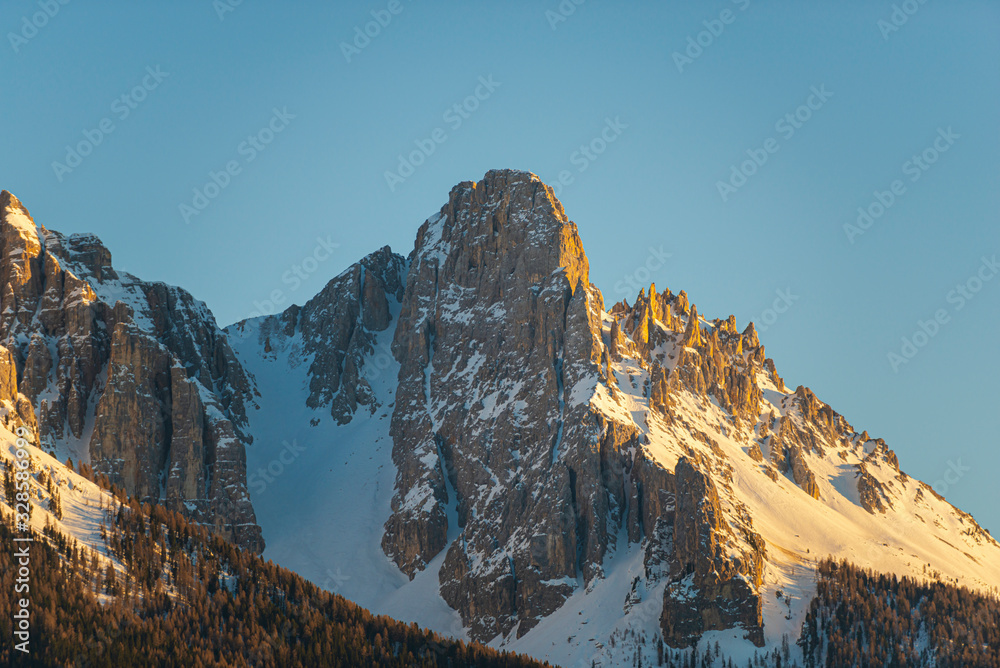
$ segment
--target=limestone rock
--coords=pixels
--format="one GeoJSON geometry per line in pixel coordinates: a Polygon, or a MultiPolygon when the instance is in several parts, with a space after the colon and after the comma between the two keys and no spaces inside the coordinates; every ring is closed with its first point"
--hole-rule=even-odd
{"type": "Polygon", "coordinates": [[[765,551],[763,540],[755,533],[750,534],[750,546],[741,559],[730,559],[720,547],[730,529],[724,522],[717,491],[711,478],[700,471],[685,457],[678,462],[675,473],[676,499],[671,570],[672,581],[665,590],[661,625],[666,643],[675,647],[686,647],[696,644],[705,631],[742,627],[746,637],[759,647],[763,645],[762,599],[755,589],[762,582],[765,551]]]}
{"type": "Polygon", "coordinates": [[[0,275],[5,283],[0,298],[0,402],[6,400],[21,422],[34,427],[41,446],[53,452],[66,451],[82,441],[84,452],[69,451],[143,501],[158,501],[188,515],[194,522],[208,525],[243,547],[261,552],[263,543],[247,493],[243,449],[248,440],[244,407],[253,397],[253,387],[207,308],[183,290],[158,283],[146,283],[112,268],[110,253],[94,234],[63,235],[37,225],[17,198],[5,191],[0,194],[0,275]],[[225,439],[213,440],[211,432],[228,433],[225,439]]]}
{"type": "Polygon", "coordinates": [[[664,416],[668,416],[671,404],[670,395],[670,388],[666,373],[658,362],[654,362],[650,372],[650,394],[649,396],[650,406],[658,411],[664,416]]]}
{"type": "Polygon", "coordinates": [[[879,513],[884,514],[888,508],[887,500],[883,486],[867,469],[863,464],[858,464],[858,491],[862,507],[871,514],[879,513]]]}
{"type": "Polygon", "coordinates": [[[682,339],[682,345],[693,348],[699,348],[702,344],[701,329],[696,307],[692,304],[686,329],[682,339]]]}
{"type": "Polygon", "coordinates": [[[687,293],[682,289],[678,294],[676,299],[673,304],[675,313],[679,315],[687,316],[689,312],[689,302],[687,293]]]}
{"type": "MultiPolygon", "coordinates": [[[[627,522],[625,472],[630,464],[624,450],[638,437],[634,430],[607,423],[589,405],[574,402],[572,388],[600,374],[605,358],[600,315],[604,302],[588,280],[588,265],[577,233],[550,189],[531,174],[496,170],[477,183],[466,182],[454,188],[444,208],[421,227],[412,255],[392,352],[401,365],[391,428],[397,475],[393,512],[384,530],[383,550],[411,577],[446,546],[448,506],[457,508],[461,538],[451,544],[440,574],[442,594],[472,628],[474,637],[486,639],[516,629],[519,636],[559,606],[573,590],[562,581],[597,578],[615,527],[627,522]],[[499,497],[488,492],[491,479],[514,490],[499,497]],[[524,543],[519,539],[530,526],[531,540],[524,543]]],[[[609,358],[618,353],[619,332],[612,331],[609,358]]]]}
{"type": "Polygon", "coordinates": [[[794,481],[801,489],[811,496],[816,499],[820,499],[820,492],[814,473],[809,469],[801,450],[798,446],[792,446],[788,451],[788,459],[794,481]]]}

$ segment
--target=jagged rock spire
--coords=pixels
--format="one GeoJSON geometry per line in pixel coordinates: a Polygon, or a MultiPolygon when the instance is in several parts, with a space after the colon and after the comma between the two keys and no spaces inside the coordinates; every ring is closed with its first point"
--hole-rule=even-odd
{"type": "Polygon", "coordinates": [[[699,348],[702,344],[702,340],[700,324],[696,306],[691,305],[688,321],[682,340],[682,345],[693,348],[699,348]]]}

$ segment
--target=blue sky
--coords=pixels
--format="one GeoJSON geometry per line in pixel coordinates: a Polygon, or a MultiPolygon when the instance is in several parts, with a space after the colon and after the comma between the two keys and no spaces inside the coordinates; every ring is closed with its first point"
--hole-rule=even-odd
{"type": "Polygon", "coordinates": [[[744,0],[691,3],[525,2],[477,3],[386,1],[355,3],[105,2],[11,1],[3,4],[0,73],[4,94],[0,140],[0,185],[19,196],[40,224],[65,232],[96,231],[113,252],[116,266],[143,277],[181,285],[209,304],[223,326],[267,307],[272,297],[301,304],[353,261],[385,244],[406,255],[420,223],[444,203],[451,186],[502,166],[531,170],[554,186],[580,232],[591,262],[591,276],[609,304],[631,294],[630,281],[655,280],[659,288],[685,289],[704,315],[771,323],[760,336],[789,386],[806,384],[856,426],[888,440],[908,472],[930,483],[992,530],[1000,529],[996,475],[1000,468],[998,392],[1000,278],[992,280],[991,258],[1000,252],[1000,5],[989,2],[862,2],[814,3],[744,0]],[[856,228],[859,206],[873,215],[856,228]],[[415,150],[417,167],[399,169],[415,150]]]}

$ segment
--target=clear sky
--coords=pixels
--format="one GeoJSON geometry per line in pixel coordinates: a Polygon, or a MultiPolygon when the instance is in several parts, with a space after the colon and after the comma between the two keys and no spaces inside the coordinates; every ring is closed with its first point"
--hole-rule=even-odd
{"type": "Polygon", "coordinates": [[[208,303],[223,326],[260,310],[272,296],[301,304],[347,266],[384,244],[408,254],[418,225],[443,204],[452,185],[504,166],[530,170],[555,187],[580,232],[591,262],[591,275],[609,304],[634,292],[627,283],[641,279],[688,293],[704,315],[771,322],[760,336],[789,386],[808,385],[859,429],[887,439],[906,471],[931,484],[993,531],[1000,530],[999,279],[989,262],[1000,250],[1000,4],[990,1],[909,0],[893,3],[754,0],[639,3],[557,0],[485,3],[376,0],[359,3],[232,0],[98,2],[7,0],[1,18],[0,187],[14,191],[41,224],[66,233],[93,231],[103,238],[121,270],[183,286],[208,303]],[[873,216],[857,224],[860,206],[873,216]]]}

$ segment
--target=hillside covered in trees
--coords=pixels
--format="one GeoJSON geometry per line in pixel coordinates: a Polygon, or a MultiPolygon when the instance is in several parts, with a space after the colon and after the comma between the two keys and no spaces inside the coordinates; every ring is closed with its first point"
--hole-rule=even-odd
{"type": "MultiPolygon", "coordinates": [[[[371,613],[337,595],[325,591],[289,571],[239,549],[203,528],[189,524],[181,515],[159,507],[127,502],[121,490],[115,489],[117,502],[102,506],[109,523],[101,528],[107,551],[101,554],[48,527],[35,533],[31,551],[30,600],[32,609],[30,655],[15,651],[11,625],[16,570],[13,549],[0,549],[0,617],[8,621],[0,625],[0,665],[82,667],[187,666],[197,668],[241,666],[347,666],[510,667],[549,665],[477,644],[443,638],[435,633],[371,613]]],[[[0,511],[0,545],[15,545],[13,515],[0,511]]]]}
{"type": "MultiPolygon", "coordinates": [[[[30,461],[34,522],[31,552],[31,655],[15,651],[11,625],[0,624],[0,665],[88,667],[95,666],[352,666],[505,667],[550,665],[479,644],[458,641],[372,613],[340,596],[322,590],[296,574],[246,552],[163,506],[140,504],[89,467],[30,461]],[[100,518],[99,537],[88,546],[55,527],[63,522],[64,498],[72,498],[78,513],[81,484],[97,503],[88,507],[100,518]]],[[[631,631],[612,635],[611,643],[632,647],[629,665],[691,668],[840,667],[969,666],[1000,667],[1000,599],[942,581],[932,570],[924,580],[877,573],[828,558],[817,565],[816,593],[797,639],[788,636],[781,647],[735,661],[717,641],[682,650],[668,648],[659,635],[649,638],[631,631]]],[[[12,548],[0,550],[0,616],[11,620],[15,607],[16,558],[12,548]]],[[[14,516],[0,508],[0,542],[15,546],[14,516]]],[[[13,468],[3,461],[3,500],[10,505],[14,498],[13,468]]]]}
{"type": "Polygon", "coordinates": [[[800,643],[805,655],[807,666],[867,666],[893,668],[908,666],[934,666],[940,668],[977,666],[983,668],[1000,667],[1000,600],[964,588],[937,581],[918,581],[912,578],[877,573],[842,562],[827,560],[819,563],[817,592],[806,618],[800,643]]]}

